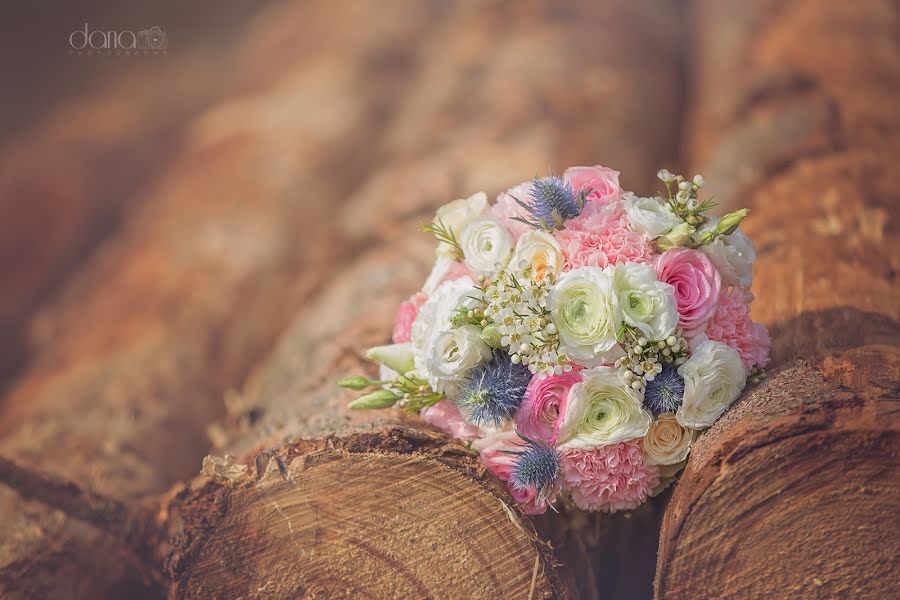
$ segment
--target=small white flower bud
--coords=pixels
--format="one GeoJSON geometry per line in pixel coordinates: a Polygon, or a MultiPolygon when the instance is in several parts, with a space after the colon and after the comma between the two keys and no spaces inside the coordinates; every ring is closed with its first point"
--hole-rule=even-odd
{"type": "Polygon", "coordinates": [[[626,381],[634,378],[634,373],[629,369],[623,373],[623,377],[626,381]]]}
{"type": "Polygon", "coordinates": [[[665,341],[668,346],[675,346],[678,340],[677,339],[674,335],[670,335],[665,341]]]}
{"type": "Polygon", "coordinates": [[[691,183],[686,181],[681,181],[678,186],[680,190],[687,191],[691,189],[691,183]]]}
{"type": "Polygon", "coordinates": [[[703,179],[702,175],[698,174],[694,176],[693,180],[693,184],[697,186],[698,187],[702,187],[704,183],[704,179],[703,179]]]}
{"type": "Polygon", "coordinates": [[[515,364],[519,364],[521,363],[521,359],[520,355],[516,354],[512,354],[510,358],[512,363],[515,364]]]}
{"type": "Polygon", "coordinates": [[[646,346],[648,342],[646,338],[644,337],[640,337],[637,342],[639,346],[646,346]]]}
{"type": "Polygon", "coordinates": [[[555,324],[554,323],[550,323],[546,326],[546,330],[548,334],[552,335],[556,333],[557,332],[557,328],[555,324]]]}
{"type": "Polygon", "coordinates": [[[636,380],[631,383],[631,387],[636,390],[640,390],[642,386],[642,382],[640,380],[636,380]]]}

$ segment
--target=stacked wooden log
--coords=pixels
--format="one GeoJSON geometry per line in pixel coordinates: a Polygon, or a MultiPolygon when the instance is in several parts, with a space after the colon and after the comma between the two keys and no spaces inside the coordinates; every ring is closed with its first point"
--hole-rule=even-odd
{"type": "Polygon", "coordinates": [[[0,503],[0,596],[11,597],[281,598],[286,597],[632,598],[650,596],[661,502],[627,516],[524,518],[465,448],[398,413],[352,413],[334,379],[369,368],[360,350],[386,341],[395,306],[421,284],[433,257],[431,240],[409,235],[439,203],[482,188],[493,194],[510,184],[570,164],[606,163],[624,170],[624,186],[648,193],[656,168],[671,165],[680,131],[685,128],[684,153],[725,205],[748,205],[754,210],[745,227],[758,245],[755,318],[772,326],[774,374],[701,438],[665,513],[656,581],[657,597],[890,597],[900,584],[893,568],[900,554],[893,500],[900,486],[897,453],[898,322],[896,208],[900,182],[889,160],[898,153],[897,71],[898,9],[874,0],[848,6],[802,0],[788,4],[695,0],[686,19],[675,2],[519,3],[514,13],[503,6],[435,2],[341,3],[319,1],[272,6],[251,23],[240,47],[234,94],[190,122],[178,149],[114,234],[35,320],[36,354],[0,407],[0,503]],[[680,126],[681,31],[691,39],[688,127],[680,126]]]}
{"type": "Polygon", "coordinates": [[[900,90],[900,17],[895,4],[873,1],[852,4],[801,1],[789,3],[694,2],[695,68],[692,139],[686,150],[713,190],[728,186],[725,203],[752,207],[746,228],[757,244],[755,317],[769,324],[773,338],[772,359],[778,370],[764,386],[750,393],[699,440],[668,507],[663,526],[656,585],[657,598],[841,597],[889,598],[900,588],[896,565],[900,556],[897,505],[900,483],[898,398],[900,394],[900,320],[898,215],[900,177],[894,163],[900,152],[900,105],[894,100],[900,90]]]}

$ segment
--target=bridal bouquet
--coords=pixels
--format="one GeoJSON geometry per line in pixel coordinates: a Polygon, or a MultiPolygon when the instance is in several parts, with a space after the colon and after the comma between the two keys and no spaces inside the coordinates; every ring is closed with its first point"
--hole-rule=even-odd
{"type": "Polygon", "coordinates": [[[339,385],[368,393],[350,403],[353,408],[401,407],[477,450],[486,469],[505,482],[513,498],[526,513],[542,513],[560,498],[585,510],[614,511],[632,509],[663,489],[684,465],[696,435],[713,424],[750,382],[762,379],[770,342],[766,329],[749,318],[753,244],[739,228],[746,209],[717,218],[707,213],[714,203],[699,198],[704,179],[658,172],[666,192],[654,197],[639,197],[620,188],[616,171],[598,166],[569,168],[562,174],[527,181],[501,194],[492,205],[483,192],[442,206],[426,229],[438,239],[435,265],[422,290],[401,304],[393,331],[393,344],[370,349],[366,356],[382,365],[378,381],[358,376],[342,380],[339,385]]]}

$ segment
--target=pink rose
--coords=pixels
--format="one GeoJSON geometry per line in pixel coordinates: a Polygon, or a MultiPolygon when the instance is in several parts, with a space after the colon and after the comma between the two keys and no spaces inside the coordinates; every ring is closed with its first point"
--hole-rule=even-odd
{"type": "Polygon", "coordinates": [[[496,203],[488,208],[487,214],[500,220],[505,226],[515,242],[523,235],[532,228],[528,225],[516,220],[516,218],[530,218],[527,210],[520,205],[518,201],[528,204],[531,200],[531,181],[517,185],[498,195],[496,203]]]}
{"type": "Polygon", "coordinates": [[[507,487],[511,496],[525,514],[534,515],[545,513],[547,508],[551,503],[555,502],[559,487],[558,484],[549,497],[539,497],[537,491],[533,486],[525,489],[519,489],[508,482],[507,487]]]}
{"type": "Polygon", "coordinates": [[[526,390],[525,396],[516,415],[516,423],[518,431],[526,437],[536,440],[542,440],[552,445],[556,443],[559,431],[560,417],[564,412],[569,391],[574,384],[583,380],[580,372],[571,371],[556,375],[552,375],[543,379],[537,376],[532,378],[526,390]]]}
{"type": "Polygon", "coordinates": [[[585,190],[588,203],[597,204],[605,204],[612,200],[617,199],[622,191],[619,185],[619,172],[609,168],[598,165],[591,167],[582,166],[570,167],[562,175],[577,193],[585,190]]]}
{"type": "Polygon", "coordinates": [[[502,431],[474,441],[473,446],[480,454],[481,461],[494,476],[507,483],[507,489],[515,501],[526,514],[541,514],[546,511],[548,504],[554,502],[560,485],[557,485],[547,497],[538,497],[538,491],[534,487],[520,488],[513,485],[511,481],[517,458],[516,453],[522,451],[526,444],[515,431],[502,431]]]}
{"type": "Polygon", "coordinates": [[[392,341],[395,343],[405,343],[411,340],[410,336],[412,324],[416,317],[419,309],[425,302],[428,297],[424,294],[419,292],[402,302],[397,313],[392,334],[392,341]]]}
{"type": "Polygon", "coordinates": [[[728,292],[723,291],[715,314],[708,324],[705,332],[709,339],[724,343],[738,352],[748,373],[755,366],[764,367],[768,362],[771,343],[767,328],[751,320],[749,304],[754,299],[752,294],[739,288],[733,288],[728,292]]]}
{"type": "Polygon", "coordinates": [[[465,421],[458,407],[454,402],[447,400],[441,400],[435,404],[422,410],[419,415],[423,421],[456,439],[465,440],[474,440],[481,437],[482,431],[476,426],[465,421]]]}
{"type": "Polygon", "coordinates": [[[473,442],[474,449],[478,451],[482,462],[492,474],[503,481],[508,482],[512,475],[515,465],[515,455],[510,453],[521,451],[524,446],[524,442],[515,431],[501,431],[484,437],[473,442]]]}
{"type": "Polygon", "coordinates": [[[686,337],[692,337],[697,334],[703,332],[708,322],[715,314],[722,287],[721,277],[718,271],[706,256],[701,251],[680,247],[676,247],[665,252],[656,260],[656,269],[659,280],[672,285],[675,290],[675,296],[680,317],[680,325],[686,337]]]}

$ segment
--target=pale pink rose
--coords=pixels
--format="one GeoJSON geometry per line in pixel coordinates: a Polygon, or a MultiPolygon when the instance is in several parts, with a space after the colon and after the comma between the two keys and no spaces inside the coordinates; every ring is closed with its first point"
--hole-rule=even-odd
{"type": "Polygon", "coordinates": [[[525,443],[515,431],[501,431],[486,436],[473,442],[473,448],[478,451],[482,462],[492,474],[503,481],[508,482],[512,475],[515,465],[515,455],[510,453],[521,451],[525,443]]]}
{"type": "Polygon", "coordinates": [[[549,505],[555,502],[559,486],[547,497],[539,496],[537,491],[533,486],[525,489],[520,489],[507,482],[507,487],[511,496],[525,514],[534,515],[545,513],[549,505]]]}
{"type": "Polygon", "coordinates": [[[634,509],[647,499],[659,482],[659,467],[644,464],[640,437],[629,441],[589,450],[568,449],[563,451],[561,463],[564,490],[568,491],[576,505],[583,510],[612,512],[634,509]]]}
{"type": "Polygon", "coordinates": [[[655,265],[659,280],[674,286],[678,311],[680,318],[679,324],[688,339],[702,332],[715,313],[722,288],[721,277],[718,271],[707,257],[701,251],[680,247],[669,249],[658,257],[655,265]]]}
{"type": "Polygon", "coordinates": [[[392,341],[395,343],[403,343],[412,341],[410,336],[412,324],[416,317],[419,309],[427,301],[427,296],[420,291],[401,303],[396,316],[392,334],[392,341]]]}
{"type": "Polygon", "coordinates": [[[771,343],[768,331],[763,325],[754,323],[750,317],[749,303],[754,299],[752,294],[739,288],[733,288],[729,291],[724,291],[720,297],[716,312],[708,324],[705,332],[709,339],[724,343],[738,352],[748,373],[755,366],[764,367],[768,362],[771,343]]]}
{"type": "Polygon", "coordinates": [[[541,514],[546,511],[548,504],[554,502],[558,491],[558,485],[548,497],[539,497],[536,489],[532,487],[526,488],[519,488],[513,485],[511,481],[517,457],[515,453],[524,449],[525,443],[515,431],[501,431],[484,437],[473,442],[473,446],[480,454],[481,461],[494,476],[507,483],[507,488],[515,501],[526,514],[541,514]]]}
{"type": "Polygon", "coordinates": [[[482,431],[476,426],[465,421],[458,407],[454,402],[447,400],[441,400],[435,404],[422,410],[419,415],[423,421],[456,439],[465,440],[476,440],[482,436],[482,431]]]}
{"type": "Polygon", "coordinates": [[[526,437],[536,440],[542,440],[552,445],[556,443],[559,431],[560,419],[565,410],[567,397],[572,386],[582,380],[581,374],[577,370],[542,378],[534,375],[528,386],[522,403],[516,414],[516,425],[519,432],[526,437]]]}
{"type": "Polygon", "coordinates": [[[609,168],[598,165],[593,167],[582,166],[570,167],[563,173],[563,177],[568,181],[577,194],[585,190],[587,204],[604,205],[619,198],[622,192],[619,183],[619,172],[609,168]]]}
{"type": "Polygon", "coordinates": [[[653,249],[648,238],[631,230],[621,202],[616,201],[606,205],[586,206],[581,216],[568,222],[566,228],[556,232],[555,235],[561,246],[565,260],[563,268],[566,271],[583,266],[596,266],[601,268],[611,265],[628,262],[647,263],[652,259],[653,249]]]}
{"type": "Polygon", "coordinates": [[[525,233],[530,230],[530,226],[514,219],[519,218],[531,219],[529,213],[516,200],[528,204],[531,199],[531,182],[524,182],[513,187],[499,195],[495,204],[488,208],[487,214],[500,220],[510,233],[515,243],[525,233]]]}

